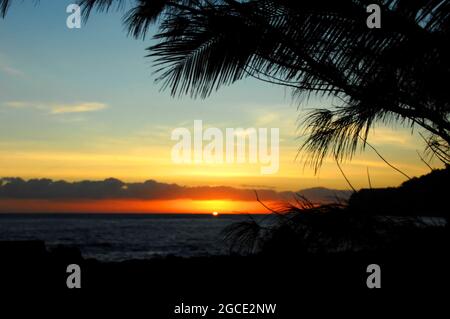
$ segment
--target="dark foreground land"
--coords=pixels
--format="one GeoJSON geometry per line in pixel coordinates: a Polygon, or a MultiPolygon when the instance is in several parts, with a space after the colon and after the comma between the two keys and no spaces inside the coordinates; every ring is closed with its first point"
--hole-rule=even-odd
{"type": "MultiPolygon", "coordinates": [[[[268,232],[263,232],[261,248],[258,253],[247,257],[235,255],[215,257],[180,258],[176,257],[108,263],[82,257],[78,248],[59,247],[50,251],[43,242],[0,242],[0,318],[11,318],[3,315],[5,306],[14,305],[14,312],[25,310],[31,312],[33,316],[62,307],[59,318],[66,318],[68,314],[78,313],[77,317],[91,317],[94,309],[105,319],[110,313],[125,318],[171,318],[175,319],[204,318],[320,318],[325,313],[332,316],[351,313],[362,319],[371,316],[408,318],[412,313],[415,317],[432,318],[447,318],[450,283],[450,230],[447,200],[450,169],[448,167],[410,181],[397,188],[377,190],[363,190],[353,195],[346,207],[334,206],[293,208],[268,232]],[[228,305],[255,304],[276,304],[275,314],[253,314],[219,313],[220,304],[228,305]],[[72,263],[81,267],[81,289],[68,289],[66,282],[68,277],[67,268],[72,263]],[[372,264],[380,265],[380,288],[368,288],[367,280],[370,275],[366,268],[372,264]],[[209,306],[208,314],[179,314],[174,310],[182,306],[209,306]],[[432,222],[435,216],[441,221],[437,224],[432,222]]],[[[261,227],[249,220],[229,229],[238,246],[253,247],[253,234],[261,234],[261,227]]]]}
{"type": "MultiPolygon", "coordinates": [[[[128,318],[300,318],[300,314],[310,307],[317,313],[353,309],[358,305],[365,304],[370,313],[388,304],[409,311],[422,304],[432,312],[447,306],[441,300],[448,298],[449,278],[448,243],[443,241],[432,246],[410,247],[393,247],[382,252],[329,254],[323,255],[319,254],[291,257],[280,255],[245,257],[231,256],[187,259],[171,257],[161,259],[107,263],[83,259],[77,249],[61,247],[49,252],[43,242],[0,242],[1,266],[0,278],[3,306],[14,300],[22,305],[30,305],[30,301],[36,302],[40,307],[30,309],[47,311],[62,304],[72,312],[87,304],[105,313],[125,310],[128,318]],[[260,314],[221,314],[210,312],[206,315],[174,314],[175,305],[208,305],[218,311],[219,304],[277,304],[276,315],[260,314]],[[68,289],[66,285],[66,267],[70,264],[78,264],[81,268],[81,289],[68,289]],[[366,284],[368,264],[379,264],[381,268],[381,289],[369,289],[366,284]],[[130,314],[138,309],[142,315],[136,316],[130,314]]],[[[18,306],[18,310],[31,308],[18,306]]]]}

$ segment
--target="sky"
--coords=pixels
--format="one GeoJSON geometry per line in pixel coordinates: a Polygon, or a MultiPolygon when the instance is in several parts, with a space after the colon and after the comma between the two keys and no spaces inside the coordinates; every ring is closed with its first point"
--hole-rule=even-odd
{"type": "MultiPolygon", "coordinates": [[[[301,103],[292,99],[288,89],[250,79],[246,79],[221,89],[205,100],[193,99],[189,97],[173,98],[155,82],[154,69],[145,49],[156,42],[150,39],[140,40],[128,37],[121,22],[121,13],[95,14],[79,29],[67,29],[66,24],[66,7],[72,1],[54,1],[44,0],[36,7],[33,2],[18,2],[13,4],[6,18],[0,21],[0,177],[19,177],[25,180],[43,178],[73,182],[84,180],[98,181],[113,177],[125,182],[143,182],[149,179],[168,184],[175,183],[182,186],[226,186],[239,189],[268,189],[280,192],[319,187],[348,190],[348,185],[332,159],[327,159],[318,174],[295,158],[301,142],[297,131],[298,121],[309,109],[332,106],[333,100],[313,98],[301,103]],[[176,164],[172,161],[171,152],[176,141],[171,140],[171,132],[176,128],[193,129],[194,120],[202,120],[204,127],[229,128],[278,128],[280,133],[280,159],[279,170],[276,174],[262,175],[259,164],[249,163],[176,164]]],[[[429,170],[416,153],[425,147],[416,132],[408,128],[377,126],[370,135],[369,142],[393,164],[412,177],[424,174],[429,170]]],[[[406,178],[386,165],[372,150],[366,149],[341,167],[355,188],[368,187],[368,169],[373,187],[397,186],[406,178]]],[[[147,205],[142,203],[135,210],[157,211],[162,204],[147,205]]],[[[215,204],[227,211],[240,210],[236,198],[234,207],[215,204]]],[[[71,210],[81,209],[81,204],[72,204],[71,210]]],[[[22,198],[21,207],[34,207],[31,202],[25,205],[22,198]]],[[[8,210],[19,205],[15,198],[13,203],[8,210]]],[[[214,210],[214,203],[203,210],[214,210]]],[[[38,204],[36,210],[50,206],[38,204]]],[[[187,207],[201,207],[198,202],[187,207]]],[[[86,210],[99,210],[89,206],[86,210]]],[[[60,205],[70,205],[61,201],[60,205]]]]}

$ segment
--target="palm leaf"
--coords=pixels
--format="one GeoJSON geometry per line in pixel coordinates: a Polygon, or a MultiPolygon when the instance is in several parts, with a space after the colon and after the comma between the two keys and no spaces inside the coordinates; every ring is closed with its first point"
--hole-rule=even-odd
{"type": "MultiPolygon", "coordinates": [[[[205,98],[224,85],[228,85],[249,76],[271,83],[292,88],[294,98],[304,99],[314,95],[333,97],[342,103],[333,107],[327,106],[312,112],[302,123],[307,138],[300,150],[308,153],[307,161],[318,170],[327,154],[341,160],[351,157],[359,146],[364,147],[370,129],[379,122],[423,127],[430,135],[428,149],[447,153],[450,143],[450,93],[447,82],[442,80],[450,76],[450,2],[442,0],[247,0],[135,0],[122,18],[131,36],[144,37],[152,24],[161,21],[155,38],[159,43],[148,48],[156,66],[157,81],[174,96],[188,95],[205,98]],[[365,23],[367,16],[366,7],[374,2],[382,8],[382,29],[368,29],[365,23]]],[[[84,16],[88,17],[91,11],[126,10],[128,2],[121,0],[80,0],[84,16]]],[[[0,0],[0,13],[4,16],[10,4],[9,0],[0,0]]],[[[440,159],[449,158],[448,154],[439,154],[440,159]]]]}

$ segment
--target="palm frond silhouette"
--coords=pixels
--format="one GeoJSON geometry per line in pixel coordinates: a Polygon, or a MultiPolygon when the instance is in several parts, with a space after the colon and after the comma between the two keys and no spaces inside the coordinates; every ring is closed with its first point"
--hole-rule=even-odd
{"type": "MultiPolygon", "coordinates": [[[[130,10],[122,0],[80,0],[86,18],[92,10],[106,11],[112,8],[127,10],[123,19],[131,36],[144,38],[150,25],[159,20],[159,29],[154,37],[160,42],[147,49],[155,62],[157,81],[174,96],[183,95],[205,98],[222,86],[231,84],[246,77],[252,77],[268,82],[292,88],[294,97],[308,97],[312,94],[335,98],[339,104],[314,110],[301,123],[306,138],[300,149],[306,162],[318,170],[327,154],[341,160],[351,157],[360,146],[364,148],[370,130],[376,123],[397,124],[424,129],[427,149],[445,163],[449,162],[450,128],[450,92],[447,79],[450,74],[450,2],[443,0],[308,0],[304,1],[286,0],[144,0],[134,1],[130,10]],[[377,3],[382,9],[382,28],[370,30],[366,25],[367,5],[377,3]]],[[[10,0],[0,0],[0,13],[4,16],[10,4],[10,0]]]]}

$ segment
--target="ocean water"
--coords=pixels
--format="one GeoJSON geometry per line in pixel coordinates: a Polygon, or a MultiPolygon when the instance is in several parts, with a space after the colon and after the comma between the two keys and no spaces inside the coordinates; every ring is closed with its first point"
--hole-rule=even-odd
{"type": "Polygon", "coordinates": [[[132,259],[141,259],[172,255],[185,257],[218,255],[227,253],[227,247],[223,240],[222,230],[232,223],[240,221],[248,217],[241,215],[223,215],[216,217],[208,215],[183,215],[175,214],[165,215],[107,214],[0,214],[0,240],[42,240],[46,242],[47,247],[51,249],[59,245],[74,246],[79,248],[85,258],[94,258],[106,261],[118,261],[132,259]]]}

